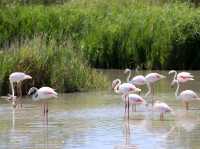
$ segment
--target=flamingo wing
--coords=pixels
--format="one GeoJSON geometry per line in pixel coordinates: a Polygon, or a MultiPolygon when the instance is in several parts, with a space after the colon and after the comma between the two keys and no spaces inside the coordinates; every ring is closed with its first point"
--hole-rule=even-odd
{"type": "Polygon", "coordinates": [[[182,72],[178,74],[177,77],[177,78],[180,83],[184,83],[191,80],[195,80],[192,78],[195,76],[191,75],[191,73],[186,72],[182,72]]]}
{"type": "Polygon", "coordinates": [[[130,82],[135,85],[142,85],[146,84],[145,79],[145,77],[141,75],[137,75],[139,76],[136,76],[133,78],[132,79],[130,82]]]}
{"type": "Polygon", "coordinates": [[[38,94],[39,98],[44,99],[52,98],[56,98],[58,94],[54,91],[55,90],[49,87],[43,87],[38,90],[38,94]]]}
{"type": "Polygon", "coordinates": [[[170,108],[167,104],[163,102],[158,102],[160,103],[155,103],[153,107],[154,111],[160,112],[161,113],[172,112],[173,111],[172,108],[170,108]]]}
{"type": "Polygon", "coordinates": [[[145,77],[146,80],[151,83],[155,82],[161,79],[162,79],[166,77],[158,73],[151,73],[146,76],[145,77]]]}
{"type": "Polygon", "coordinates": [[[185,100],[199,100],[199,97],[194,91],[190,90],[184,90],[186,91],[182,91],[179,96],[180,99],[185,100]]]}
{"type": "Polygon", "coordinates": [[[136,94],[129,94],[128,98],[129,97],[130,104],[140,104],[145,103],[145,100],[140,96],[136,94]]]}
{"type": "Polygon", "coordinates": [[[124,83],[119,86],[119,90],[122,94],[126,94],[132,92],[137,91],[138,88],[134,87],[136,86],[129,83],[124,83]]]}

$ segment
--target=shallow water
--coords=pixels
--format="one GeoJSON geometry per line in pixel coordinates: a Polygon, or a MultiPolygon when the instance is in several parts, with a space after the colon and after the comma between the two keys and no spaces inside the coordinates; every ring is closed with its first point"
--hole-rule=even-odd
{"type": "MultiPolygon", "coordinates": [[[[189,111],[187,113],[179,100],[178,102],[174,96],[175,88],[171,89],[169,86],[169,80],[172,76],[161,81],[155,85],[155,95],[154,99],[167,102],[176,112],[176,115],[167,114],[164,121],[159,121],[159,115],[151,112],[143,106],[137,108],[138,112],[134,113],[131,113],[130,121],[124,120],[123,114],[124,110],[124,106],[120,96],[115,94],[109,89],[106,91],[81,93],[63,94],[59,95],[59,98],[54,100],[49,100],[49,117],[48,126],[42,117],[40,104],[33,102],[28,98],[24,98],[23,108],[14,110],[11,107],[7,102],[2,99],[0,102],[0,148],[10,148],[14,149],[25,148],[30,149],[34,148],[39,149],[69,149],[73,148],[78,149],[120,149],[124,148],[129,149],[170,149],[174,148],[179,149],[198,149],[200,145],[200,102],[193,102],[189,111]]],[[[186,84],[185,88],[192,89],[198,93],[199,93],[200,80],[200,72],[197,71],[193,72],[196,81],[192,81],[186,84]]],[[[122,71],[112,70],[114,71],[103,71],[109,76],[111,80],[118,77],[125,80],[122,71]]],[[[142,96],[146,92],[146,88],[144,86],[142,96]]],[[[162,71],[161,73],[166,75],[168,72],[162,71]]],[[[139,72],[145,74],[148,72],[139,72]]]]}

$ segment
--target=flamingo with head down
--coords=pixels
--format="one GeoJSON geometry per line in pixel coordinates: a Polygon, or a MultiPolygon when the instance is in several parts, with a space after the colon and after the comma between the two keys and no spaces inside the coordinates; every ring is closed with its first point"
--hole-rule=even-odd
{"type": "Polygon", "coordinates": [[[148,89],[149,89],[147,93],[145,94],[145,98],[146,97],[152,93],[154,96],[154,89],[153,84],[158,81],[164,78],[167,78],[165,76],[158,73],[150,73],[145,76],[146,83],[147,81],[148,89]]]}
{"type": "MultiPolygon", "coordinates": [[[[22,72],[13,72],[15,73],[11,73],[9,77],[9,79],[12,91],[12,95],[9,95],[11,100],[12,100],[12,103],[13,107],[16,107],[17,103],[16,102],[16,98],[14,88],[14,83],[16,83],[18,92],[19,92],[19,95],[21,98],[22,94],[21,85],[22,81],[28,79],[32,79],[32,78],[31,76],[26,74],[22,72]]],[[[22,108],[22,104],[21,102],[21,106],[22,108]]]]}
{"type": "Polygon", "coordinates": [[[160,114],[160,120],[162,120],[163,122],[164,118],[164,114],[170,112],[173,114],[174,114],[174,110],[165,103],[164,102],[156,101],[153,106],[153,111],[161,113],[160,114]]]}
{"type": "Polygon", "coordinates": [[[121,80],[119,79],[115,79],[112,83],[112,88],[117,94],[121,94],[122,96],[122,98],[125,102],[125,111],[124,115],[125,115],[127,110],[128,112],[128,120],[129,118],[129,105],[128,94],[132,92],[139,92],[142,90],[136,87],[135,86],[135,85],[128,83],[121,83],[121,80]],[[128,111],[127,109],[128,107],[128,111]]]}

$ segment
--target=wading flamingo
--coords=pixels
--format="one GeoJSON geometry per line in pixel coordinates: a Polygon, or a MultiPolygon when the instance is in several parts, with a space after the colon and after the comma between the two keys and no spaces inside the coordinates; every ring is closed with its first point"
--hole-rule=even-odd
{"type": "Polygon", "coordinates": [[[38,89],[35,87],[33,87],[29,90],[28,95],[31,96],[33,97],[31,98],[35,101],[39,101],[39,99],[42,103],[42,108],[43,114],[47,121],[48,121],[48,104],[47,99],[53,98],[57,98],[58,94],[54,91],[55,90],[49,87],[42,87],[38,89]]]}
{"type": "Polygon", "coordinates": [[[174,70],[170,70],[172,71],[169,71],[169,75],[172,74],[174,74],[174,76],[173,80],[178,80],[180,84],[181,83],[182,84],[195,79],[192,78],[194,77],[191,73],[187,72],[183,72],[177,73],[178,72],[174,70]]]}
{"type": "Polygon", "coordinates": [[[134,110],[136,113],[136,105],[146,104],[146,101],[140,96],[136,94],[128,94],[128,96],[129,104],[135,107],[134,110]]]}
{"type": "Polygon", "coordinates": [[[153,106],[153,111],[161,113],[160,114],[160,120],[164,120],[164,114],[170,112],[173,114],[174,114],[174,113],[173,109],[166,104],[166,103],[158,101],[156,101],[153,106]]]}
{"type": "Polygon", "coordinates": [[[150,73],[145,76],[145,81],[146,79],[147,85],[149,90],[148,91],[145,95],[145,97],[146,97],[151,94],[151,91],[154,96],[154,90],[153,83],[154,83],[164,78],[167,78],[165,76],[158,73],[150,73]]]}
{"type": "MultiPolygon", "coordinates": [[[[12,100],[13,107],[17,107],[15,106],[17,105],[16,100],[14,88],[14,83],[16,83],[17,87],[17,93],[18,91],[20,98],[22,95],[21,84],[23,80],[29,79],[33,79],[32,78],[31,76],[26,74],[22,72],[13,72],[15,73],[11,73],[9,77],[9,79],[12,91],[12,95],[9,95],[12,100]]],[[[21,105],[22,108],[22,103],[20,103],[21,105]]]]}
{"type": "Polygon", "coordinates": [[[128,73],[127,80],[127,82],[137,86],[146,85],[146,81],[144,76],[142,75],[138,75],[134,77],[130,80],[131,74],[131,70],[127,68],[127,70],[126,68],[124,72],[125,74],[128,73]]]}
{"type": "Polygon", "coordinates": [[[193,91],[191,90],[186,90],[182,91],[178,96],[179,88],[179,81],[177,80],[173,80],[171,84],[173,85],[175,83],[177,84],[177,88],[175,92],[175,97],[178,99],[183,100],[181,101],[185,104],[186,110],[189,110],[189,102],[193,101],[194,100],[200,100],[199,96],[193,91]]]}
{"type": "Polygon", "coordinates": [[[112,89],[114,89],[114,90],[117,94],[121,94],[122,96],[122,98],[125,102],[125,110],[124,114],[125,116],[127,110],[128,112],[128,120],[129,118],[129,101],[127,97],[129,93],[134,92],[139,92],[142,90],[140,89],[135,87],[135,85],[128,83],[121,83],[121,80],[119,79],[115,79],[112,83],[112,89]],[[128,111],[127,109],[128,107],[128,111]]]}

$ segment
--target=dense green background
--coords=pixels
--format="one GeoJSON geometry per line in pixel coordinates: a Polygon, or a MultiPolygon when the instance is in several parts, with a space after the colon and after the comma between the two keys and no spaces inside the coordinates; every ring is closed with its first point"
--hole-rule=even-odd
{"type": "Polygon", "coordinates": [[[158,4],[143,2],[139,2],[131,0],[113,0],[109,1],[105,0],[98,1],[94,0],[74,0],[61,5],[51,5],[47,6],[37,5],[15,5],[11,7],[2,7],[0,10],[0,46],[4,49],[10,46],[14,41],[20,45],[23,40],[27,38],[31,39],[36,35],[41,35],[46,42],[51,39],[55,40],[60,44],[70,39],[73,43],[80,51],[93,67],[100,68],[117,68],[134,67],[138,65],[145,69],[200,69],[200,64],[198,61],[200,57],[200,9],[192,6],[192,4],[179,2],[170,2],[162,4],[158,4]]]}
{"type": "Polygon", "coordinates": [[[200,8],[192,3],[170,1],[164,2],[160,1],[114,0],[81,0],[49,2],[39,1],[33,4],[31,1],[1,1],[0,8],[0,65],[0,94],[7,92],[9,83],[8,78],[9,74],[14,71],[23,71],[34,76],[34,82],[31,82],[27,88],[33,85],[40,86],[44,85],[55,86],[61,91],[67,92],[70,91],[79,91],[94,88],[105,87],[107,83],[106,79],[100,74],[90,68],[119,68],[123,69],[127,67],[132,68],[139,66],[144,69],[199,69],[200,65],[199,61],[200,57],[200,8]]]}

